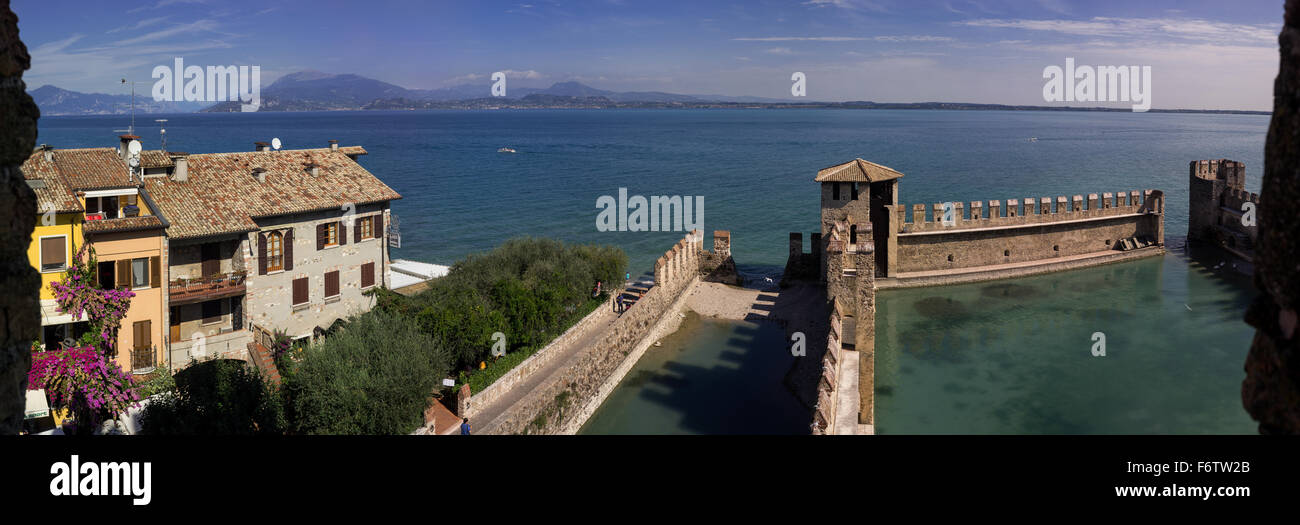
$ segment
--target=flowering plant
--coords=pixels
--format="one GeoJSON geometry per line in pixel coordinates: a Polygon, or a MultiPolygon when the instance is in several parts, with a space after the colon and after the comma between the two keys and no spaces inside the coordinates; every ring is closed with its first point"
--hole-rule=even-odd
{"type": "Polygon", "coordinates": [[[99,422],[116,416],[135,406],[140,399],[133,378],[93,347],[86,346],[32,353],[32,366],[28,374],[28,389],[44,389],[52,405],[59,408],[69,408],[81,420],[84,416],[91,425],[86,428],[96,428],[99,422]]]}
{"type": "Polygon", "coordinates": [[[94,278],[94,255],[88,244],[84,244],[73,258],[63,280],[50,283],[60,312],[78,318],[84,314],[93,331],[98,332],[104,348],[111,349],[115,346],[117,333],[129,308],[134,292],[124,289],[100,289],[94,278]],[[89,262],[84,261],[88,254],[89,262]]]}

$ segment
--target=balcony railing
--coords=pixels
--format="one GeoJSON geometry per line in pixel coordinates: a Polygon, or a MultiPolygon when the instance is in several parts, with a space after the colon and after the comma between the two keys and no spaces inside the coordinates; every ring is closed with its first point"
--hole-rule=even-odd
{"type": "Polygon", "coordinates": [[[131,358],[132,372],[136,374],[143,374],[153,371],[156,366],[156,350],[152,347],[146,348],[136,348],[131,351],[131,358]]]}
{"type": "Polygon", "coordinates": [[[238,271],[203,278],[191,279],[176,279],[171,281],[169,288],[170,302],[175,304],[209,300],[238,295],[245,293],[245,286],[246,272],[238,271]]]}

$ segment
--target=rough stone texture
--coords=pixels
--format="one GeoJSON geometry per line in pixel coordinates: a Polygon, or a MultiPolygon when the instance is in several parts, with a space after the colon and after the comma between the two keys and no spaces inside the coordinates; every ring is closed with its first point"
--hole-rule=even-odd
{"type": "Polygon", "coordinates": [[[608,334],[592,347],[582,350],[569,366],[546,384],[532,391],[500,417],[491,432],[495,434],[553,434],[575,431],[600,403],[602,395],[607,394],[606,384],[612,379],[617,382],[619,373],[625,373],[639,356],[638,347],[644,344],[652,329],[674,311],[684,291],[697,281],[703,255],[700,232],[691,232],[655,264],[655,285],[647,292],[609,328],[608,334]]]}
{"type": "Polygon", "coordinates": [[[1048,204],[1041,207],[1029,198],[1021,212],[1018,199],[1007,200],[1007,216],[998,216],[996,201],[990,201],[991,215],[974,215],[965,219],[958,207],[954,224],[946,225],[934,219],[926,220],[922,205],[916,205],[911,219],[902,215],[906,207],[900,207],[896,223],[901,227],[876,234],[897,239],[897,256],[889,259],[888,275],[963,269],[1031,261],[1051,262],[1052,259],[1111,250],[1120,239],[1146,237],[1161,245],[1163,241],[1163,194],[1152,192],[1144,203],[1128,199],[1124,192],[1117,201],[1115,193],[1103,193],[1101,198],[1089,200],[1090,208],[1079,210],[1058,208],[1053,212],[1048,204]]]}
{"type": "Polygon", "coordinates": [[[30,57],[18,34],[17,17],[10,8],[8,0],[0,0],[0,208],[5,226],[0,244],[0,287],[6,292],[0,295],[0,314],[4,315],[0,330],[0,434],[16,434],[21,428],[25,403],[26,375],[30,367],[30,345],[37,337],[40,324],[38,302],[40,283],[39,275],[28,263],[26,252],[37,216],[35,194],[25,183],[18,166],[31,154],[37,135],[36,122],[40,113],[27,92],[21,74],[30,67],[30,57]]]}
{"type": "Polygon", "coordinates": [[[1253,260],[1253,248],[1258,232],[1258,221],[1251,223],[1245,220],[1244,204],[1248,202],[1254,203],[1258,215],[1259,195],[1245,191],[1245,163],[1224,159],[1192,161],[1189,166],[1189,203],[1188,240],[1212,244],[1228,251],[1246,261],[1253,260]]]}
{"type": "Polygon", "coordinates": [[[1265,148],[1265,167],[1260,199],[1258,241],[1256,248],[1254,283],[1260,293],[1246,313],[1246,322],[1258,329],[1245,363],[1246,378],[1243,382],[1242,397],[1244,407],[1259,424],[1259,432],[1267,434],[1300,434],[1300,353],[1296,337],[1297,307],[1300,303],[1300,272],[1296,269],[1300,256],[1300,216],[1294,204],[1300,201],[1300,46],[1300,0],[1287,0],[1285,23],[1279,39],[1281,50],[1281,65],[1274,87],[1275,106],[1265,148]]]}

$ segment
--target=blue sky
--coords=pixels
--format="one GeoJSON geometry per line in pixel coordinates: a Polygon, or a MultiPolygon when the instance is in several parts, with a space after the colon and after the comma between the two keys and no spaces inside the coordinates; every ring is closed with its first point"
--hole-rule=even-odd
{"type": "Polygon", "coordinates": [[[48,83],[76,91],[122,93],[121,77],[151,83],[150,70],[179,56],[192,65],[260,65],[265,86],[282,74],[302,70],[360,74],[411,88],[435,88],[468,83],[488,84],[492,71],[507,71],[510,86],[545,86],[558,81],[576,80],[603,89],[789,98],[792,72],[806,73],[808,100],[941,101],[1042,104],[1043,69],[1073,56],[1077,64],[1152,66],[1154,108],[1271,109],[1272,81],[1278,69],[1277,36],[1283,15],[1282,0],[1200,1],[800,0],[784,2],[640,1],[392,2],[160,0],[132,2],[13,0],[21,36],[31,52],[34,66],[25,76],[30,89],[48,83]]]}

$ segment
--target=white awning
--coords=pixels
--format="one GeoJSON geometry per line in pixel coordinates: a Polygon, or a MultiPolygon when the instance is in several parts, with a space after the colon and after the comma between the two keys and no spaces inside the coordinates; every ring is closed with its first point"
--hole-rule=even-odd
{"type": "Polygon", "coordinates": [[[50,412],[45,392],[42,388],[37,390],[26,390],[26,402],[25,415],[24,419],[32,419],[50,416],[50,412]]]}
{"type": "Polygon", "coordinates": [[[121,189],[98,190],[86,191],[85,194],[86,199],[87,198],[132,195],[138,194],[138,188],[123,188],[121,189]]]}

